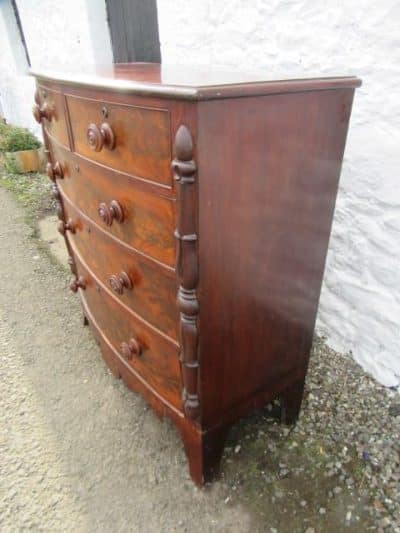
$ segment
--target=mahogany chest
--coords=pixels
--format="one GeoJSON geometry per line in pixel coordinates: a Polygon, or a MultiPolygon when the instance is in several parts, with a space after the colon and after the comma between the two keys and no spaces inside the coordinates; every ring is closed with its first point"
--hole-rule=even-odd
{"type": "Polygon", "coordinates": [[[110,369],[134,391],[141,393],[159,415],[168,415],[181,432],[193,480],[201,485],[217,471],[228,428],[239,418],[277,397],[281,399],[283,422],[295,422],[300,409],[353,96],[361,81],[355,77],[299,79],[280,81],[143,64],[122,64],[94,73],[64,75],[34,72],[37,82],[34,116],[41,123],[49,160],[47,171],[53,183],[53,194],[58,201],[59,231],[64,235],[73,275],[71,290],[80,294],[85,322],[90,325],[110,369]]]}

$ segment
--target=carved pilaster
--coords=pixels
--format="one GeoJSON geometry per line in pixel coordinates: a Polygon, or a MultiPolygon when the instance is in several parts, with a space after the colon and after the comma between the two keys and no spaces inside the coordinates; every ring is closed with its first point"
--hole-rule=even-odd
{"type": "Polygon", "coordinates": [[[193,143],[191,133],[185,125],[181,125],[176,133],[174,147],[174,153],[175,157],[172,163],[175,179],[178,184],[177,190],[178,200],[178,219],[175,234],[177,243],[176,268],[179,281],[177,300],[180,313],[180,355],[183,383],[183,403],[185,414],[189,417],[195,419],[199,416],[198,371],[199,366],[198,355],[198,321],[199,304],[196,292],[198,281],[198,270],[196,204],[197,200],[195,180],[196,174],[196,164],[193,158],[193,143]]]}

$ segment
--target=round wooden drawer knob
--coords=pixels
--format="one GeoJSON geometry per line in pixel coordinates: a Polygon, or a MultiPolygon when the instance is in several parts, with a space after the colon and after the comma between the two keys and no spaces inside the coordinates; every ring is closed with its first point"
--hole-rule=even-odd
{"type": "Polygon", "coordinates": [[[38,123],[41,123],[42,119],[44,118],[48,120],[49,121],[51,120],[54,114],[54,110],[50,107],[48,103],[44,103],[41,107],[40,105],[36,103],[33,107],[33,115],[35,119],[38,123]]]}
{"type": "Polygon", "coordinates": [[[68,222],[60,221],[58,225],[58,230],[61,235],[65,235],[65,234],[67,230],[71,232],[71,233],[75,233],[76,229],[74,222],[73,223],[72,219],[68,219],[68,222]]]}
{"type": "Polygon", "coordinates": [[[122,294],[125,288],[126,289],[132,289],[133,285],[131,280],[127,273],[123,271],[118,275],[112,275],[109,279],[109,283],[112,289],[118,294],[122,294]]]}
{"type": "Polygon", "coordinates": [[[78,290],[80,288],[84,290],[85,290],[86,286],[86,282],[83,276],[79,276],[79,277],[73,279],[70,284],[70,288],[72,292],[76,293],[78,290]]]}
{"type": "Polygon", "coordinates": [[[49,178],[54,182],[56,178],[63,179],[64,175],[63,170],[61,164],[57,161],[54,166],[49,162],[46,167],[47,174],[49,178]]]}
{"type": "Polygon", "coordinates": [[[113,131],[111,127],[108,123],[102,123],[99,128],[95,123],[91,123],[88,127],[87,134],[87,141],[91,149],[97,152],[102,150],[104,146],[111,151],[115,146],[115,136],[113,131]]]}
{"type": "Polygon", "coordinates": [[[134,356],[138,356],[142,353],[142,349],[139,343],[136,339],[132,338],[127,342],[122,342],[121,345],[121,349],[122,353],[127,360],[131,360],[134,356]]]}
{"type": "Polygon", "coordinates": [[[124,213],[122,208],[120,204],[116,200],[112,200],[109,206],[103,202],[99,205],[98,210],[99,215],[103,221],[106,225],[111,226],[114,220],[120,223],[124,221],[124,213]]]}

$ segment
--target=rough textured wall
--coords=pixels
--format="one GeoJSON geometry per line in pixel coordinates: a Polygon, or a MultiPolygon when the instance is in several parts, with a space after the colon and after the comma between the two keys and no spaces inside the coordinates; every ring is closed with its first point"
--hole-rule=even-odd
{"type": "Polygon", "coordinates": [[[106,64],[112,62],[111,43],[106,18],[105,2],[96,0],[68,0],[68,2],[61,2],[57,0],[17,0],[18,7],[25,36],[31,60],[32,67],[40,67],[61,70],[95,65],[99,63],[106,64]]]}
{"type": "Polygon", "coordinates": [[[4,116],[15,124],[27,127],[38,133],[39,129],[33,119],[31,111],[33,99],[34,83],[32,79],[24,75],[28,67],[26,57],[21,41],[13,10],[10,1],[0,0],[0,114],[4,116]]]}
{"type": "Polygon", "coordinates": [[[219,64],[246,70],[263,69],[267,76],[301,70],[308,75],[356,74],[363,79],[363,85],[356,93],[342,173],[341,182],[320,304],[317,329],[327,335],[331,346],[341,351],[351,350],[356,360],[384,384],[394,386],[400,383],[400,77],[400,4],[397,0],[348,2],[343,0],[235,0],[228,2],[221,0],[174,0],[158,0],[161,51],[163,63],[219,64]]]}
{"type": "MultiPolygon", "coordinates": [[[[112,51],[106,16],[105,2],[94,0],[70,0],[63,2],[56,0],[17,0],[18,8],[32,67],[57,70],[73,68],[112,63],[112,51]]],[[[28,67],[24,54],[11,5],[10,0],[0,0],[0,99],[3,113],[10,122],[28,127],[40,135],[40,128],[33,120],[31,110],[33,104],[34,80],[25,74],[28,67]]]]}

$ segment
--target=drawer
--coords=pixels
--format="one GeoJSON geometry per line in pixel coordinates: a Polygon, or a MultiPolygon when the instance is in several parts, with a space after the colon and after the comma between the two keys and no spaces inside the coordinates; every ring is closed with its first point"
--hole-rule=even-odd
{"type": "Polygon", "coordinates": [[[128,308],[116,300],[112,294],[98,280],[79,257],[75,254],[74,258],[78,276],[85,288],[79,288],[80,295],[89,310],[99,329],[118,353],[136,373],[140,375],[144,380],[164,398],[177,408],[181,410],[181,383],[178,345],[154,330],[148,325],[135,317],[128,308]],[[132,349],[133,345],[140,348],[140,353],[132,349]]]}
{"type": "Polygon", "coordinates": [[[165,110],[118,104],[114,104],[110,102],[79,98],[72,96],[66,96],[73,139],[74,151],[92,160],[117,170],[155,182],[171,188],[172,176],[170,168],[171,158],[169,112],[165,110]]]}
{"type": "Polygon", "coordinates": [[[73,250],[77,250],[88,266],[102,283],[110,287],[114,292],[117,298],[148,322],[175,340],[178,338],[178,310],[176,302],[177,284],[174,273],[120,244],[112,237],[106,234],[81,213],[77,211],[67,199],[63,197],[63,202],[66,220],[71,220],[74,227],[73,232],[67,230],[68,239],[72,246],[73,250]]]}
{"type": "Polygon", "coordinates": [[[65,113],[64,97],[61,93],[45,88],[47,87],[39,86],[37,90],[37,104],[42,111],[41,118],[45,117],[43,123],[45,129],[50,135],[56,139],[66,147],[69,148],[70,145],[68,135],[67,123],[65,113]]]}
{"type": "Polygon", "coordinates": [[[95,165],[80,157],[66,151],[55,143],[51,143],[51,149],[53,156],[53,163],[59,162],[63,171],[64,179],[58,182],[59,187],[71,200],[81,210],[114,236],[136,249],[155,259],[172,267],[175,262],[175,243],[174,239],[175,219],[175,201],[161,196],[144,191],[136,185],[134,180],[117,172],[113,172],[95,165]],[[116,201],[123,211],[123,220],[119,221],[113,217],[105,222],[99,213],[99,206],[105,204],[108,208],[116,201]]]}

